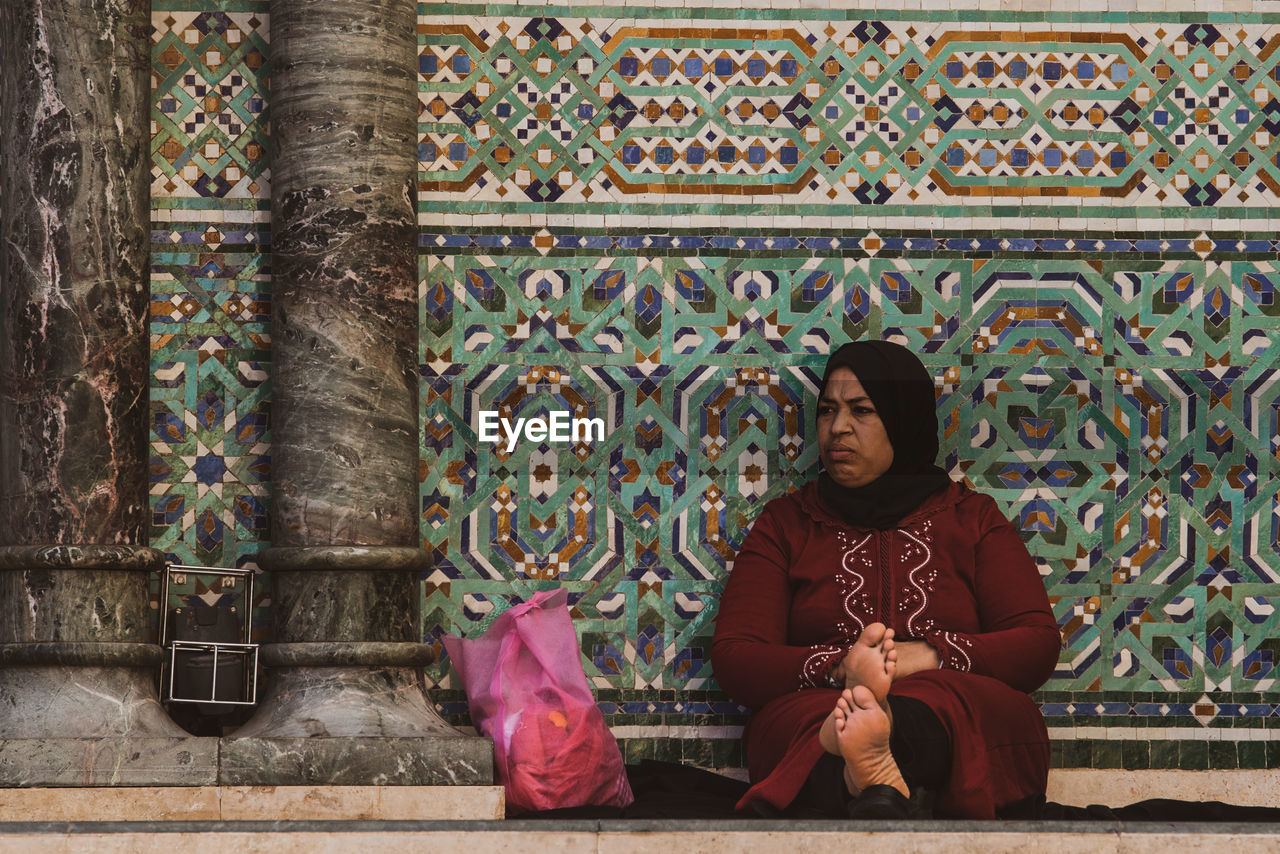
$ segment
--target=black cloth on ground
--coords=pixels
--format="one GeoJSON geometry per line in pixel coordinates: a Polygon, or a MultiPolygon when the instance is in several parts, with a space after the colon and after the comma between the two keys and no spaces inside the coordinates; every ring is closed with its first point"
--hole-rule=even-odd
{"type": "MultiPolygon", "coordinates": [[[[736,813],[733,808],[748,788],[747,783],[683,764],[647,760],[625,767],[637,801],[626,808],[586,806],[522,814],[521,819],[679,819],[702,820],[731,819],[760,819],[760,815],[736,813]]],[[[1007,820],[1059,821],[1246,822],[1280,822],[1280,808],[1254,807],[1212,802],[1197,802],[1166,799],[1152,799],[1120,807],[1096,805],[1081,807],[1062,805],[1036,798],[1001,810],[1000,818],[1007,820]]],[[[793,819],[797,817],[782,813],[776,818],[793,819]]]]}
{"type": "MultiPolygon", "coordinates": [[[[1201,822],[1280,823],[1280,808],[1237,805],[1214,801],[1198,802],[1169,799],[1151,799],[1120,807],[1097,805],[1082,807],[1047,802],[1042,796],[1008,806],[998,811],[998,818],[1004,820],[1061,821],[1101,821],[1106,820],[1136,822],[1201,822]]],[[[1124,770],[1116,769],[1115,773],[1124,774],[1124,770]]]]}
{"type": "Polygon", "coordinates": [[[592,806],[574,807],[521,814],[519,818],[530,819],[734,819],[759,817],[735,813],[735,806],[749,788],[749,784],[712,772],[681,764],[645,759],[638,764],[625,766],[635,799],[634,803],[625,808],[592,806]]]}

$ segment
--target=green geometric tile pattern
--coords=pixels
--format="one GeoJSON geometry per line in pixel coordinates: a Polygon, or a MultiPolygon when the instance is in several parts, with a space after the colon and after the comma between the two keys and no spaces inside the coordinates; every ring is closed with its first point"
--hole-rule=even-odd
{"type": "Polygon", "coordinates": [[[1178,207],[1271,207],[1280,193],[1280,170],[1271,141],[1280,129],[1280,28],[1273,25],[1163,22],[1052,28],[1042,22],[976,27],[963,21],[790,20],[718,20],[645,21],[642,8],[625,17],[450,18],[421,25],[419,153],[422,189],[450,201],[602,203],[654,192],[695,202],[708,196],[746,206],[778,200],[859,205],[932,205],[949,201],[1036,198],[1178,207]]]}
{"type": "MultiPolygon", "coordinates": [[[[151,326],[152,339],[151,428],[151,544],[185,565],[252,566],[266,538],[269,470],[270,283],[268,207],[270,198],[266,126],[267,2],[211,4],[158,0],[152,7],[153,135],[151,326]]],[[[259,585],[260,601],[266,602],[268,585],[259,585]]]]}
{"type": "Polygon", "coordinates": [[[268,147],[265,110],[267,3],[249,4],[260,8],[248,11],[184,11],[186,3],[153,3],[152,66],[155,93],[152,145],[154,174],[153,195],[164,198],[270,198],[263,175],[268,147]]]}
{"type": "Polygon", "coordinates": [[[811,438],[815,377],[832,342],[851,337],[892,337],[915,348],[936,375],[947,467],[1002,502],[1038,558],[1068,644],[1051,688],[1153,691],[1269,690],[1274,683],[1280,554],[1276,548],[1279,314],[1271,301],[1243,297],[1251,282],[1274,281],[1274,262],[1036,260],[842,257],[758,259],[750,252],[656,258],[609,252],[553,258],[527,255],[430,255],[424,262],[426,480],[424,534],[441,559],[428,582],[428,604],[439,630],[475,631],[515,598],[546,587],[567,586],[579,615],[589,673],[599,687],[703,688],[711,674],[706,658],[715,598],[742,535],[764,502],[814,474],[817,454],[811,438]],[[507,455],[477,441],[476,411],[505,409],[518,418],[562,407],[606,419],[606,442],[567,448],[526,444],[507,455]]]}
{"type": "Polygon", "coordinates": [[[151,431],[152,521],[151,544],[187,564],[237,566],[253,560],[266,531],[266,503],[269,462],[266,409],[268,389],[270,287],[260,268],[264,256],[255,248],[218,243],[221,230],[205,225],[209,242],[198,249],[154,246],[152,257],[152,348],[151,431]]]}

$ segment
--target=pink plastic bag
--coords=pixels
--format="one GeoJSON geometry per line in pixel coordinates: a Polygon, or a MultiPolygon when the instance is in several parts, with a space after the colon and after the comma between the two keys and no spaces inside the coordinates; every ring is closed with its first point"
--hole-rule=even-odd
{"type": "Polygon", "coordinates": [[[472,720],[480,733],[494,739],[496,780],[506,787],[507,806],[513,812],[591,805],[627,806],[634,801],[618,746],[595,702],[579,660],[577,638],[567,608],[567,590],[537,592],[530,599],[503,612],[481,638],[468,640],[445,636],[443,640],[468,698],[472,720]]]}

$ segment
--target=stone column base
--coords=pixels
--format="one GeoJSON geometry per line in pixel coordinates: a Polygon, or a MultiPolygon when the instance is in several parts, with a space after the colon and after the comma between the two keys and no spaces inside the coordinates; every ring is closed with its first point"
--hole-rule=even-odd
{"type": "MultiPolygon", "coordinates": [[[[491,821],[505,819],[505,791],[499,786],[421,786],[349,787],[308,786],[260,787],[198,787],[178,788],[132,787],[58,789],[38,788],[0,788],[0,816],[25,822],[131,822],[220,821],[224,822],[373,821],[491,821]]],[[[48,851],[37,846],[33,851],[48,851]]]]}
{"type": "Polygon", "coordinates": [[[225,786],[278,786],[295,785],[362,786],[490,786],[493,780],[492,741],[488,738],[459,736],[395,737],[324,736],[318,737],[228,737],[221,739],[219,784],[225,786]]]}
{"type": "Polygon", "coordinates": [[[206,786],[217,782],[217,738],[194,738],[171,720],[161,705],[154,681],[165,652],[148,638],[148,578],[164,566],[165,554],[148,546],[82,544],[0,545],[0,787],[51,787],[206,786]]]}
{"type": "Polygon", "coordinates": [[[97,738],[0,738],[0,787],[122,787],[145,786],[209,786],[217,783],[218,739],[193,737],[129,737],[110,736],[97,738]]]}
{"type": "Polygon", "coordinates": [[[0,644],[0,664],[12,665],[0,669],[0,787],[208,786],[217,783],[218,739],[191,736],[169,719],[157,699],[151,667],[162,657],[160,647],[142,644],[49,643],[45,644],[0,644]]]}
{"type": "Polygon", "coordinates": [[[268,687],[254,718],[221,742],[219,784],[226,786],[317,785],[342,786],[487,786],[493,783],[493,748],[491,739],[464,735],[440,718],[427,698],[419,671],[409,666],[370,666],[367,662],[380,661],[406,665],[431,654],[428,646],[408,643],[312,644],[274,644],[263,648],[263,660],[274,667],[268,687]],[[313,666],[320,662],[345,666],[313,666]]]}

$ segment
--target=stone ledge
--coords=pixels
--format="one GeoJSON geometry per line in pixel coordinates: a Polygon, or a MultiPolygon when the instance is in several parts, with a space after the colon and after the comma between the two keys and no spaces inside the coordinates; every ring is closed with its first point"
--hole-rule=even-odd
{"type": "Polygon", "coordinates": [[[154,786],[164,787],[209,786],[217,783],[219,745],[217,738],[140,736],[108,737],[96,738],[0,738],[0,786],[33,787],[154,786]]]}
{"type": "Polygon", "coordinates": [[[1049,776],[1047,801],[1074,806],[1100,804],[1116,807],[1156,798],[1169,798],[1187,801],[1218,801],[1243,806],[1276,807],[1280,802],[1280,777],[1275,770],[1214,770],[1200,771],[1178,770],[1052,769],[1049,776]]]}
{"type": "Polygon", "coordinates": [[[372,784],[384,786],[484,786],[493,783],[493,748],[491,739],[471,736],[371,737],[316,737],[312,738],[242,737],[232,736],[221,739],[218,782],[226,786],[290,786],[295,785],[357,787],[372,784]]]}
{"type": "MultiPolygon", "coordinates": [[[[365,821],[496,820],[505,816],[505,793],[501,786],[286,786],[262,787],[133,787],[0,789],[0,821],[22,818],[26,822],[137,822],[365,821]]],[[[4,829],[0,829],[0,850],[8,851],[4,829]]]]}
{"type": "Polygon", "coordinates": [[[6,787],[38,789],[92,787],[152,788],[245,787],[376,788],[380,786],[429,787],[489,787],[493,782],[493,751],[491,739],[458,734],[447,736],[391,737],[239,738],[129,736],[90,738],[0,738],[0,792],[6,787]]]}
{"type": "Polygon", "coordinates": [[[658,851],[695,851],[699,854],[775,854],[779,851],[846,851],[873,850],[880,854],[1018,854],[1045,849],[1060,854],[1149,854],[1153,851],[1207,852],[1230,851],[1234,854],[1272,854],[1280,844],[1280,825],[1122,824],[1114,822],[818,822],[762,821],[714,822],[684,821],[334,822],[164,823],[0,824],[0,846],[7,854],[90,853],[123,854],[153,850],[180,850],[194,854],[224,854],[228,851],[251,851],[257,854],[314,854],[318,851],[395,850],[455,854],[561,851],[567,854],[635,854],[658,851]]]}

